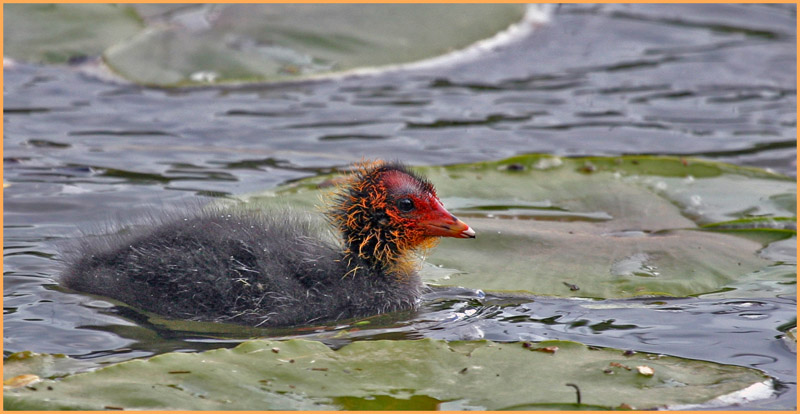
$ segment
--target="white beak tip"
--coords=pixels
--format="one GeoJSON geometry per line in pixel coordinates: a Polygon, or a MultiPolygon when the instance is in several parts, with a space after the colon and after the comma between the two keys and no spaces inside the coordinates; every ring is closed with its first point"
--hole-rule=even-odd
{"type": "Polygon", "coordinates": [[[474,230],[470,227],[467,228],[467,229],[461,232],[461,235],[465,238],[475,238],[476,236],[476,234],[474,230]]]}

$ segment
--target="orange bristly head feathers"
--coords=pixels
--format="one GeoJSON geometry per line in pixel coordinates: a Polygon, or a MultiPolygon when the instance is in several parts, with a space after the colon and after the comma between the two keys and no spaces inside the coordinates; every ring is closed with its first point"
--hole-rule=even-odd
{"type": "Polygon", "coordinates": [[[327,215],[332,224],[341,231],[345,243],[346,259],[351,262],[355,259],[371,267],[401,276],[415,270],[416,264],[409,255],[412,251],[433,248],[440,237],[474,238],[474,231],[467,225],[450,214],[443,206],[430,182],[398,163],[388,163],[377,161],[360,164],[344,185],[340,187],[334,196],[327,215]]]}

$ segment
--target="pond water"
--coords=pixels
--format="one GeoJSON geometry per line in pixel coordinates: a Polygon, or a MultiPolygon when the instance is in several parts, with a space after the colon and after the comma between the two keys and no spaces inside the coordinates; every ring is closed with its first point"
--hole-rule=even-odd
{"type": "Polygon", "coordinates": [[[228,331],[221,333],[157,322],[126,307],[58,289],[59,244],[85,233],[103,233],[103,223],[196,199],[207,200],[266,189],[345,166],[364,157],[398,159],[413,165],[441,165],[499,159],[517,154],[541,152],[562,155],[681,154],[764,168],[796,176],[796,16],[795,5],[564,5],[550,8],[550,21],[520,37],[480,54],[442,64],[325,81],[186,90],[151,89],[95,78],[76,67],[11,64],[4,69],[4,180],[11,185],[4,189],[4,352],[64,353],[86,362],[86,367],[172,351],[192,351],[232,345],[251,337],[314,337],[337,347],[353,340],[387,338],[488,339],[498,341],[566,339],[593,345],[673,355],[761,369],[777,381],[777,396],[742,406],[748,409],[793,409],[796,405],[796,354],[780,335],[796,324],[796,296],[742,300],[704,298],[591,301],[549,298],[513,299],[461,289],[445,289],[429,294],[420,312],[383,316],[365,326],[335,325],[311,331],[228,331]]]}

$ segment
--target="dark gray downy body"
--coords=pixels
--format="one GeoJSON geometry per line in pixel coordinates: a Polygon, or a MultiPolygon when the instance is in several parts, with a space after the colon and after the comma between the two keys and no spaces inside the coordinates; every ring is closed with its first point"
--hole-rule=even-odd
{"type": "Polygon", "coordinates": [[[218,209],[201,210],[184,217],[174,217],[128,234],[118,234],[83,240],[69,258],[61,283],[70,289],[109,297],[170,318],[234,323],[258,326],[291,326],[371,315],[416,307],[422,286],[418,275],[398,278],[360,260],[345,261],[342,246],[325,240],[331,238],[313,224],[310,217],[283,212],[279,217],[253,211],[218,209]]]}

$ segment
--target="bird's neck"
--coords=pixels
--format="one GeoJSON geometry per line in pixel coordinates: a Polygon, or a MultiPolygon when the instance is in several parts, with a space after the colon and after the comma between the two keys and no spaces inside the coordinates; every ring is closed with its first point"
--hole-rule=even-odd
{"type": "Polygon", "coordinates": [[[403,277],[415,271],[418,265],[418,261],[412,249],[405,248],[397,243],[397,233],[393,234],[385,229],[366,227],[341,229],[344,237],[344,244],[345,256],[348,261],[348,267],[353,270],[357,267],[366,267],[373,272],[384,274],[390,274],[397,277],[403,277]]]}

